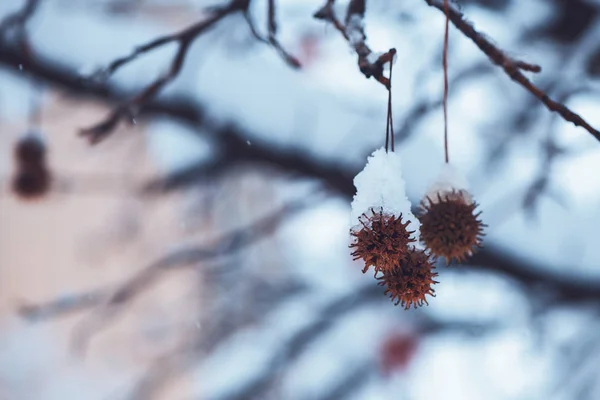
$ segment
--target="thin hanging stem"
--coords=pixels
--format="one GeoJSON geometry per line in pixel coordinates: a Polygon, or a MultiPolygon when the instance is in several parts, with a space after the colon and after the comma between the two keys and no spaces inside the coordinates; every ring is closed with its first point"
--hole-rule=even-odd
{"type": "Polygon", "coordinates": [[[388,91],[388,122],[390,131],[391,141],[391,150],[395,152],[395,136],[393,126],[392,100],[392,79],[393,59],[395,55],[395,49],[391,49],[390,52],[392,54],[392,58],[390,61],[390,73],[388,91]]]}
{"type": "Polygon", "coordinates": [[[385,148],[387,154],[389,147],[389,116],[390,114],[389,109],[389,105],[388,108],[386,120],[386,133],[385,148]]]}
{"type": "Polygon", "coordinates": [[[444,0],[444,10],[446,19],[445,24],[445,31],[443,53],[443,61],[444,83],[443,108],[444,118],[444,140],[445,162],[449,164],[448,139],[448,79],[448,52],[449,30],[449,7],[448,0],[444,0]]]}
{"type": "Polygon", "coordinates": [[[391,56],[389,61],[390,65],[390,72],[389,81],[387,85],[388,93],[388,104],[387,108],[386,129],[386,153],[389,147],[389,143],[391,142],[391,152],[395,151],[395,142],[393,126],[392,105],[392,75],[393,59],[395,55],[396,51],[395,49],[389,49],[391,50],[387,53],[391,56]]]}

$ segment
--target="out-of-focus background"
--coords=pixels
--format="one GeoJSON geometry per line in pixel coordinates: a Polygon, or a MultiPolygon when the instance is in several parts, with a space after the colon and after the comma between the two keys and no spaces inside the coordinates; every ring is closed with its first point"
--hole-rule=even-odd
{"type": "MultiPolygon", "coordinates": [[[[600,252],[598,230],[600,219],[600,144],[588,132],[560,119],[514,82],[456,29],[450,28],[449,84],[450,161],[465,173],[488,226],[484,249],[465,265],[438,265],[439,283],[428,307],[407,311],[393,305],[348,249],[353,176],[362,169],[369,154],[384,143],[387,96],[384,86],[360,73],[353,48],[331,24],[312,18],[326,0],[276,0],[277,38],[283,49],[303,65],[293,69],[273,46],[256,39],[268,37],[268,0],[253,0],[246,14],[233,11],[193,41],[178,75],[155,97],[94,147],[77,132],[105,120],[110,112],[139,93],[168,70],[178,43],[172,43],[141,55],[109,76],[90,76],[139,46],[213,17],[216,0],[2,0],[0,8],[0,116],[0,400],[212,399],[356,399],[600,399],[600,252]],[[48,148],[47,166],[53,177],[51,190],[39,199],[25,200],[12,190],[14,145],[34,128],[48,148]]],[[[534,83],[599,128],[600,118],[600,2],[593,0],[460,0],[456,5],[473,23],[510,56],[542,65],[541,74],[526,73],[534,83]]],[[[397,48],[393,88],[393,109],[397,150],[402,156],[408,195],[415,206],[436,177],[443,162],[442,67],[443,14],[423,1],[369,1],[364,22],[368,45],[376,52],[397,48]]],[[[334,7],[342,22],[348,2],[339,0],[334,7]]]]}

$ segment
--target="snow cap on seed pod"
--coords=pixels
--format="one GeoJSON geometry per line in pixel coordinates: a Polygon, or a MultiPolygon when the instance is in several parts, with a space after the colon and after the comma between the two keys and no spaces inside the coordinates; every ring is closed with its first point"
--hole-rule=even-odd
{"type": "Polygon", "coordinates": [[[396,268],[397,261],[403,258],[419,239],[419,223],[411,211],[411,204],[406,195],[405,183],[402,177],[402,167],[400,155],[394,152],[387,152],[382,148],[377,150],[370,156],[364,169],[355,177],[354,182],[357,191],[352,203],[350,232],[354,239],[350,247],[354,249],[353,253],[354,259],[363,259],[365,266],[363,273],[373,266],[375,272],[396,268]]]}
{"type": "Polygon", "coordinates": [[[481,212],[476,213],[477,204],[467,189],[467,180],[457,169],[447,163],[443,167],[437,180],[432,186],[421,201],[421,241],[434,256],[446,258],[448,265],[453,258],[460,262],[472,255],[475,248],[481,246],[484,225],[478,218],[481,212]]]}

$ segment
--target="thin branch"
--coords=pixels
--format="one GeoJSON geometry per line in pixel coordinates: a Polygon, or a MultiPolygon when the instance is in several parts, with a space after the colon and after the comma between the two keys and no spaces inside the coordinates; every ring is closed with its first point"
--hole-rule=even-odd
{"type": "Polygon", "coordinates": [[[7,36],[12,32],[15,36],[16,41],[21,52],[29,59],[32,55],[32,50],[26,32],[26,26],[38,9],[41,2],[41,0],[26,0],[22,8],[9,15],[3,20],[0,23],[0,36],[7,36]]]}
{"type": "MultiPolygon", "coordinates": [[[[207,115],[204,106],[193,99],[179,96],[167,100],[151,100],[142,111],[156,117],[168,117],[213,140],[224,152],[226,160],[230,155],[239,160],[257,166],[267,166],[275,168],[279,171],[307,178],[316,179],[344,198],[351,199],[356,192],[352,181],[358,170],[333,160],[327,160],[291,147],[285,148],[260,139],[254,133],[233,125],[223,128],[214,127],[207,115]],[[246,145],[249,136],[253,137],[252,146],[246,145]]],[[[487,270],[508,276],[519,282],[532,283],[539,280],[541,286],[558,294],[561,299],[577,301],[600,301],[600,282],[594,281],[566,280],[564,276],[559,276],[548,271],[541,266],[520,259],[516,259],[495,249],[490,245],[472,257],[472,265],[483,266],[487,270]]],[[[81,80],[76,71],[49,60],[35,59],[29,64],[29,72],[39,78],[79,95],[114,103],[128,94],[113,86],[106,84],[87,84],[81,80]]],[[[13,46],[5,46],[0,37],[0,64],[11,66],[23,62],[24,56],[13,46]]],[[[194,181],[192,177],[188,177],[187,184],[194,181]]],[[[570,270],[570,266],[565,266],[564,270],[570,270]]]]}
{"type": "Polygon", "coordinates": [[[110,289],[95,289],[97,290],[88,291],[60,297],[47,303],[37,304],[31,304],[24,302],[18,305],[17,310],[19,316],[32,322],[59,317],[94,307],[99,305],[106,301],[111,293],[110,289]]]}
{"type": "MultiPolygon", "coordinates": [[[[536,86],[524,75],[522,71],[537,72],[542,71],[540,66],[511,58],[507,54],[492,43],[479,32],[474,27],[457,8],[453,6],[449,6],[448,15],[453,25],[474,42],[483,53],[486,54],[493,63],[501,67],[508,76],[523,87],[532,94],[551,111],[557,113],[565,120],[585,129],[600,141],[600,132],[594,128],[581,117],[564,105],[552,99],[544,92],[536,86]]],[[[444,0],[425,0],[427,4],[445,13],[444,4],[444,0]]]]}
{"type": "MultiPolygon", "coordinates": [[[[360,308],[379,301],[387,301],[382,294],[381,288],[374,284],[366,284],[332,300],[317,311],[315,319],[294,333],[282,343],[271,357],[266,367],[256,376],[252,378],[241,387],[233,388],[229,393],[216,397],[220,400],[237,400],[260,399],[265,398],[264,393],[274,385],[285,371],[284,367],[291,364],[302,356],[308,348],[336,325],[338,320],[360,308]]],[[[415,321],[416,329],[422,334],[436,334],[450,330],[469,335],[480,335],[498,328],[497,324],[491,323],[476,323],[434,320],[421,313],[415,321]]]]}
{"type": "MultiPolygon", "coordinates": [[[[73,348],[77,351],[84,351],[91,336],[104,326],[122,310],[122,306],[130,301],[141,292],[149,287],[159,275],[169,270],[192,266],[200,262],[212,260],[229,255],[261,240],[274,232],[280,224],[291,215],[307,208],[314,199],[303,199],[291,202],[275,212],[248,226],[224,235],[216,241],[216,245],[204,247],[192,246],[169,254],[154,262],[131,277],[113,291],[104,304],[78,326],[73,337],[73,348]]],[[[37,306],[38,314],[45,308],[37,306]]],[[[59,315],[55,313],[50,315],[59,315]]]]}
{"type": "Polygon", "coordinates": [[[277,28],[276,19],[276,5],[275,0],[268,0],[268,42],[272,47],[276,49],[282,58],[291,66],[298,69],[301,65],[298,59],[289,54],[282,46],[279,42],[276,37],[277,28]]]}
{"type": "Polygon", "coordinates": [[[102,140],[115,129],[121,120],[132,120],[140,109],[151,99],[155,97],[164,87],[178,76],[182,68],[191,45],[198,37],[227,16],[236,12],[243,13],[250,28],[251,33],[260,40],[271,45],[289,65],[295,68],[300,68],[300,62],[286,51],[276,38],[275,9],[275,0],[269,0],[269,8],[268,39],[262,39],[258,33],[249,15],[249,8],[251,0],[231,0],[227,5],[220,7],[212,7],[210,16],[206,19],[174,34],[162,36],[136,48],[129,54],[113,61],[104,69],[92,75],[92,79],[104,81],[122,67],[146,53],[170,43],[177,43],[178,49],[170,64],[169,70],[132,98],[117,107],[102,121],[93,126],[80,131],[81,135],[87,137],[91,144],[96,144],[102,140]]]}
{"type": "Polygon", "coordinates": [[[105,120],[93,126],[80,131],[81,135],[87,137],[91,144],[98,143],[114,130],[119,122],[124,119],[133,119],[138,109],[154,97],[169,83],[178,76],[182,68],[190,46],[199,36],[225,17],[237,11],[245,12],[248,8],[250,0],[231,0],[226,6],[211,9],[212,13],[208,18],[177,33],[161,37],[137,48],[130,54],[114,61],[105,69],[101,72],[96,74],[96,77],[107,78],[121,67],[134,60],[140,55],[169,43],[176,42],[179,48],[171,62],[169,70],[132,98],[114,109],[105,120]]]}
{"type": "MultiPolygon", "coordinates": [[[[540,266],[533,265],[518,257],[509,255],[498,249],[488,246],[482,251],[475,253],[465,266],[470,265],[474,271],[488,271],[503,275],[527,288],[526,293],[534,299],[542,292],[547,296],[551,296],[556,303],[600,302],[600,284],[597,280],[593,280],[566,276],[565,274],[544,270],[540,266]]],[[[573,270],[565,266],[564,271],[573,270]]]]}
{"type": "Polygon", "coordinates": [[[22,8],[13,13],[10,14],[0,22],[0,33],[4,34],[7,30],[12,29],[24,29],[26,24],[36,12],[40,4],[40,0],[26,0],[22,8]]]}
{"type": "Polygon", "coordinates": [[[313,17],[330,23],[335,27],[350,44],[353,48],[358,56],[358,65],[361,72],[367,78],[373,77],[389,90],[389,80],[383,75],[384,65],[392,61],[395,53],[387,52],[380,55],[375,58],[372,51],[366,43],[366,37],[363,24],[366,8],[366,0],[351,0],[348,6],[344,25],[336,16],[334,9],[335,0],[328,0],[325,5],[312,15],[313,17]]]}

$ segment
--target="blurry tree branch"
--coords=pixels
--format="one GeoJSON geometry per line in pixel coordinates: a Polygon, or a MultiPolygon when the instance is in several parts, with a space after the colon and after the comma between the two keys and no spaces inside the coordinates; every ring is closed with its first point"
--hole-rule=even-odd
{"type": "MultiPolygon", "coordinates": [[[[564,273],[549,271],[542,266],[538,266],[518,257],[488,246],[483,250],[475,254],[468,263],[476,271],[489,271],[506,276],[527,288],[526,293],[534,298],[538,293],[543,293],[551,298],[557,303],[600,302],[600,281],[581,278],[574,278],[564,273]]],[[[565,266],[563,270],[568,271],[574,266],[565,266]]]]}
{"type": "Polygon", "coordinates": [[[32,52],[30,44],[27,36],[26,29],[27,24],[38,9],[41,0],[26,0],[24,3],[22,8],[6,16],[0,23],[0,36],[5,37],[10,37],[11,34],[14,35],[15,40],[21,52],[30,58],[32,52]]]}
{"type": "MultiPolygon", "coordinates": [[[[248,400],[265,398],[264,393],[273,386],[285,371],[285,366],[289,366],[303,355],[305,351],[334,326],[342,318],[357,309],[379,301],[388,301],[382,295],[381,288],[375,284],[371,283],[355,289],[332,300],[321,307],[313,321],[309,323],[294,333],[281,344],[268,362],[266,367],[256,376],[241,386],[232,390],[231,392],[218,397],[219,400],[248,400]]],[[[442,321],[434,320],[421,312],[414,323],[417,330],[423,335],[427,335],[451,331],[472,336],[477,336],[498,328],[495,324],[485,324],[455,321],[442,321]]]]}
{"type": "MultiPolygon", "coordinates": [[[[252,145],[248,147],[247,142],[252,133],[233,125],[223,127],[214,125],[207,116],[203,105],[189,98],[183,97],[173,97],[166,100],[150,100],[143,111],[147,115],[169,117],[212,139],[221,152],[217,157],[221,161],[211,166],[216,171],[220,171],[218,167],[237,163],[271,167],[278,171],[306,178],[316,179],[338,194],[349,199],[354,195],[353,178],[358,171],[354,168],[343,165],[335,161],[319,158],[307,152],[292,148],[284,148],[252,136],[252,145]]],[[[526,282],[538,281],[550,290],[559,294],[564,299],[586,300],[596,301],[600,300],[600,283],[592,281],[572,282],[566,281],[564,276],[557,276],[547,271],[541,266],[532,265],[524,260],[515,259],[488,246],[472,260],[472,264],[485,266],[487,270],[501,273],[526,282]],[[516,264],[508,264],[508,259],[516,264]]],[[[76,71],[50,60],[34,59],[26,63],[29,72],[39,78],[79,95],[104,100],[110,103],[117,102],[128,94],[107,83],[98,83],[92,84],[81,80],[76,71]]],[[[192,185],[206,177],[208,172],[214,171],[197,164],[197,170],[188,170],[185,180],[177,182],[167,179],[154,181],[149,187],[151,190],[180,188],[184,186],[192,185]]],[[[0,37],[0,64],[13,68],[27,61],[15,47],[2,42],[0,37]]]]}
{"type": "Polygon", "coordinates": [[[373,366],[373,362],[371,360],[352,366],[348,368],[349,372],[344,375],[339,381],[317,400],[340,400],[350,398],[350,396],[367,383],[369,379],[373,377],[377,371],[373,366]]]}
{"type": "MultiPolygon", "coordinates": [[[[593,135],[596,139],[600,141],[600,132],[594,128],[581,117],[563,104],[552,99],[544,92],[536,86],[524,75],[522,71],[534,72],[536,73],[541,71],[541,66],[514,59],[510,57],[474,28],[474,27],[456,7],[451,5],[449,8],[449,17],[454,26],[467,37],[472,40],[483,53],[486,54],[493,63],[501,67],[508,76],[513,80],[518,83],[531,93],[551,111],[560,115],[563,119],[583,128],[593,135]]],[[[424,0],[431,6],[445,13],[444,4],[443,0],[424,0]]]]}
{"type": "Polygon", "coordinates": [[[84,349],[89,337],[121,311],[123,306],[151,284],[161,273],[178,268],[194,266],[200,262],[213,261],[231,254],[259,241],[270,235],[291,215],[307,208],[313,203],[314,197],[290,202],[282,208],[250,225],[224,235],[216,240],[214,245],[205,247],[197,246],[190,246],[173,252],[152,263],[128,279],[113,290],[103,289],[94,290],[90,292],[73,296],[67,299],[63,298],[40,305],[24,305],[19,308],[19,312],[23,317],[31,319],[50,318],[90,307],[99,306],[89,317],[80,324],[74,335],[74,348],[78,350],[84,349]]]}
{"type": "MultiPolygon", "coordinates": [[[[141,55],[169,43],[178,43],[178,49],[172,60],[168,71],[153,82],[140,92],[115,108],[103,121],[91,127],[81,130],[81,134],[87,137],[92,145],[102,140],[115,129],[118,123],[123,120],[132,120],[137,113],[148,101],[156,96],[164,87],[178,76],[183,66],[191,44],[211,27],[229,15],[240,11],[246,16],[252,31],[256,36],[256,31],[248,16],[251,0],[232,0],[224,6],[212,7],[208,18],[177,33],[160,37],[138,47],[128,55],[115,60],[106,68],[95,74],[94,79],[105,80],[121,67],[134,60],[141,55]]],[[[285,51],[276,39],[275,10],[274,0],[269,2],[269,36],[268,41],[283,57],[286,62],[294,67],[299,67],[299,62],[285,51]]]]}
{"type": "Polygon", "coordinates": [[[278,40],[276,36],[278,28],[276,21],[276,4],[275,0],[268,0],[268,14],[267,29],[268,33],[266,39],[258,32],[250,14],[247,9],[244,15],[249,26],[251,33],[261,42],[271,45],[279,54],[287,64],[294,68],[300,68],[301,65],[298,59],[287,52],[278,40]]]}
{"type": "MultiPolygon", "coordinates": [[[[206,355],[210,353],[240,331],[250,325],[254,326],[267,317],[287,299],[296,295],[305,288],[293,282],[289,284],[279,284],[269,288],[260,288],[261,297],[264,297],[264,304],[248,303],[248,308],[254,309],[258,308],[258,315],[256,320],[250,320],[235,318],[235,314],[230,308],[237,308],[236,302],[226,301],[213,312],[209,313],[207,321],[203,321],[199,327],[194,326],[189,333],[189,339],[176,349],[153,362],[136,383],[127,398],[134,400],[150,400],[171,380],[179,377],[191,369],[198,366],[199,361],[206,355]]],[[[230,292],[226,295],[235,297],[235,293],[230,292]]],[[[245,284],[252,284],[250,281],[245,284]]]]}

